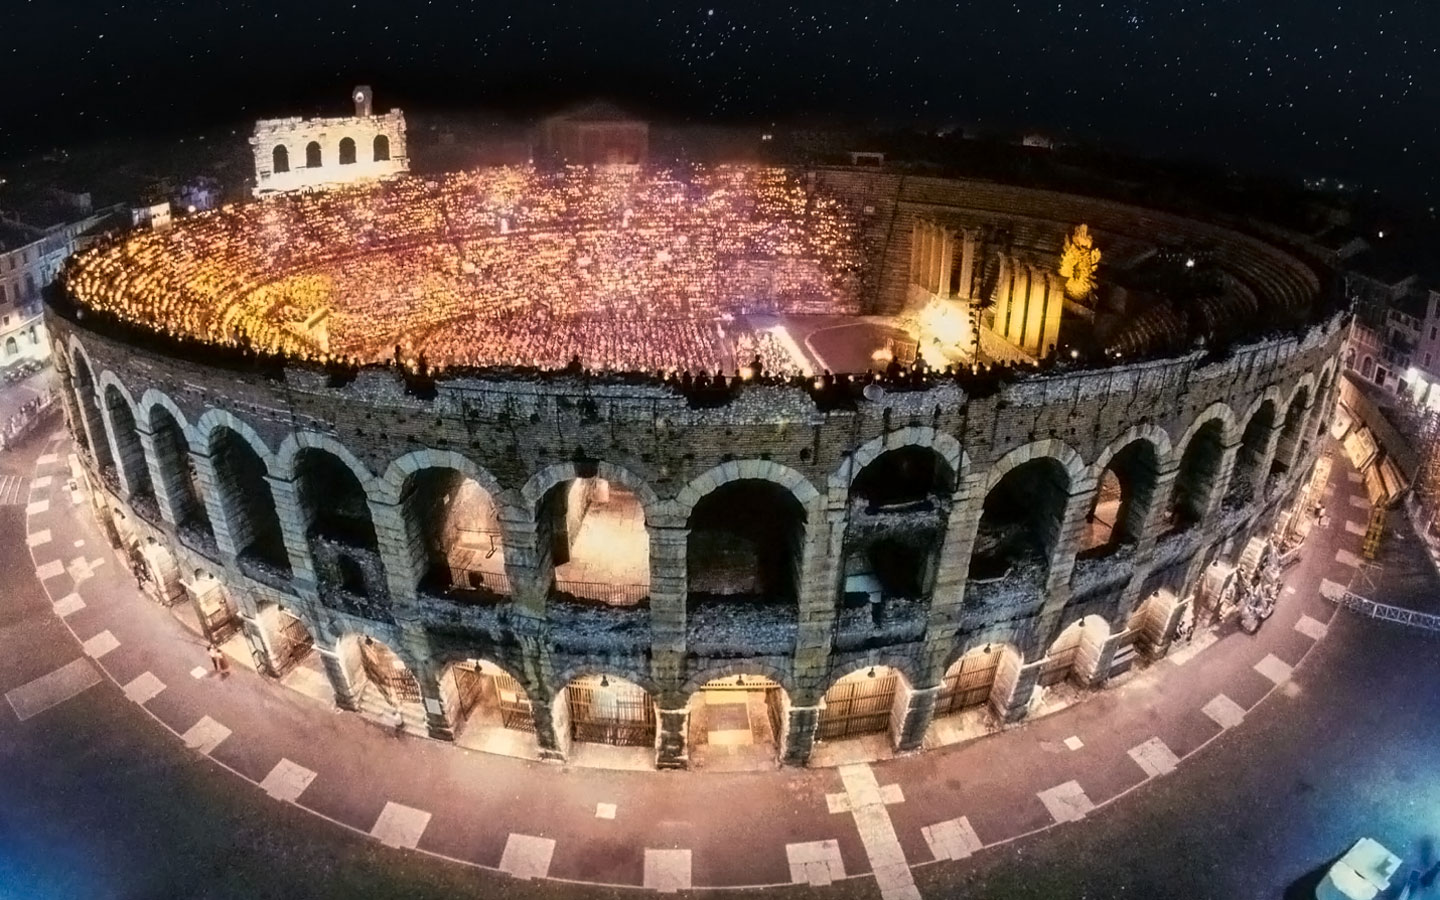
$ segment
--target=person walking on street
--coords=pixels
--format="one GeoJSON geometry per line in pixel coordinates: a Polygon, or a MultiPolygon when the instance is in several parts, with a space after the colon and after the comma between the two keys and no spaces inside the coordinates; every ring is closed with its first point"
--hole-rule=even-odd
{"type": "Polygon", "coordinates": [[[214,671],[223,678],[228,675],[228,661],[223,652],[215,644],[211,643],[207,648],[208,653],[211,660],[214,671]]]}

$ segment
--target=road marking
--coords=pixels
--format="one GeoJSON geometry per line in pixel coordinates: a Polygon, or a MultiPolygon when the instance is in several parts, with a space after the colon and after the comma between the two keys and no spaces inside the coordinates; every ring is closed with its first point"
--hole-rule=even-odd
{"type": "Polygon", "coordinates": [[[1202,707],[1202,711],[1223,729],[1228,729],[1242,723],[1246,711],[1225,694],[1219,694],[1202,707]]]}
{"type": "Polygon", "coordinates": [[[1367,510],[1371,508],[1371,504],[1367,496],[1357,496],[1353,495],[1348,499],[1351,506],[1358,509],[1367,510]]]}
{"type": "Polygon", "coordinates": [[[595,817],[601,819],[613,820],[616,816],[617,808],[616,804],[608,803],[597,803],[595,817]]]}
{"type": "Polygon", "coordinates": [[[786,844],[786,851],[792,883],[805,883],[814,886],[826,886],[846,876],[837,840],[831,840],[786,844]]]}
{"type": "Polygon", "coordinates": [[[370,832],[372,836],[389,846],[398,848],[415,849],[431,818],[431,813],[392,802],[387,802],[370,832]]]}
{"type": "Polygon", "coordinates": [[[1040,792],[1037,795],[1056,822],[1061,823],[1082,820],[1086,814],[1094,809],[1094,805],[1077,782],[1073,780],[1040,792]]]}
{"type": "Polygon", "coordinates": [[[190,672],[191,677],[198,680],[204,678],[210,670],[205,668],[204,666],[195,666],[190,672]]]}
{"type": "Polygon", "coordinates": [[[556,842],[553,839],[511,833],[508,837],[499,865],[499,869],[518,879],[546,878],[551,863],[556,842]]]}
{"type": "Polygon", "coordinates": [[[49,487],[54,479],[49,474],[35,478],[31,483],[32,491],[38,489],[43,489],[49,487]]]}
{"type": "Polygon", "coordinates": [[[21,501],[21,494],[25,486],[24,480],[21,476],[7,475],[0,478],[0,505],[19,505],[21,501]]]}
{"type": "Polygon", "coordinates": [[[48,465],[58,462],[58,455],[54,453],[48,453],[42,455],[37,458],[37,465],[48,465]]]}
{"type": "Polygon", "coordinates": [[[1272,654],[1269,654],[1253,666],[1255,670],[1277,685],[1288,680],[1293,670],[1292,666],[1272,654]]]}
{"type": "Polygon", "coordinates": [[[643,886],[664,893],[674,893],[680,890],[689,890],[692,885],[692,852],[688,849],[647,849],[645,851],[643,886]]]}
{"type": "Polygon", "coordinates": [[[984,846],[965,816],[921,828],[922,834],[936,860],[957,860],[967,858],[984,846]]]}
{"type": "Polygon", "coordinates": [[[1082,748],[1084,745],[1083,741],[1077,736],[1072,735],[1064,740],[1064,745],[1072,751],[1077,751],[1082,748]]]}
{"type": "Polygon", "coordinates": [[[1366,526],[1358,522],[1347,520],[1344,525],[1346,531],[1351,534],[1359,536],[1363,536],[1366,532],[1366,526]]]}
{"type": "Polygon", "coordinates": [[[1357,484],[1363,483],[1364,478],[1362,474],[1358,472],[1347,472],[1347,478],[1350,483],[1357,484]]]}
{"type": "Polygon", "coordinates": [[[207,755],[213,752],[231,733],[230,729],[207,716],[203,716],[200,720],[181,736],[187,746],[207,755]]]}
{"type": "Polygon", "coordinates": [[[26,515],[33,515],[42,514],[48,511],[50,504],[48,499],[41,500],[32,502],[27,505],[26,510],[26,515]]]}
{"type": "Polygon", "coordinates": [[[7,692],[5,696],[18,719],[23,721],[49,708],[72,698],[101,680],[93,665],[86,658],[79,658],[64,666],[7,692]]]}
{"type": "Polygon", "coordinates": [[[848,810],[853,816],[883,900],[921,900],[885,804],[885,796],[871,767],[866,764],[840,766],[838,770],[845,788],[848,810]]]}
{"type": "Polygon", "coordinates": [[[123,690],[128,699],[138,704],[143,704],[157,695],[166,687],[153,673],[146,671],[125,685],[123,690]]]}
{"type": "Polygon", "coordinates": [[[317,774],[287,759],[282,758],[259,785],[273,798],[283,801],[295,802],[315,778],[317,774]]]}
{"type": "Polygon", "coordinates": [[[109,630],[105,630],[83,642],[82,646],[86,655],[97,659],[116,649],[120,645],[118,641],[109,630]]]}
{"type": "Polygon", "coordinates": [[[1319,589],[1320,596],[1333,602],[1342,599],[1347,592],[1347,588],[1343,585],[1328,579],[1322,579],[1319,589]]]}
{"type": "Polygon", "coordinates": [[[52,605],[53,610],[57,616],[66,617],[86,607],[85,601],[78,594],[73,592],[56,601],[52,605]]]}
{"type": "Polygon", "coordinates": [[[82,557],[77,557],[70,562],[67,569],[73,580],[78,583],[93,577],[97,568],[105,564],[104,557],[89,562],[82,557]]]}
{"type": "Polygon", "coordinates": [[[41,582],[65,573],[65,565],[59,560],[53,560],[37,567],[35,571],[38,578],[41,582]]]}
{"type": "Polygon", "coordinates": [[[1363,565],[1363,560],[1348,550],[1342,549],[1336,552],[1335,561],[1343,565],[1358,568],[1363,565]]]}
{"type": "Polygon", "coordinates": [[[1327,625],[1303,613],[1294,626],[1295,630],[1312,639],[1317,641],[1323,638],[1329,629],[1327,625]]]}
{"type": "Polygon", "coordinates": [[[49,528],[36,532],[27,536],[27,545],[32,548],[49,543],[52,539],[52,534],[49,528]]]}
{"type": "Polygon", "coordinates": [[[1129,750],[1128,755],[1151,777],[1163,775],[1175,769],[1180,760],[1159,737],[1153,737],[1129,750]]]}

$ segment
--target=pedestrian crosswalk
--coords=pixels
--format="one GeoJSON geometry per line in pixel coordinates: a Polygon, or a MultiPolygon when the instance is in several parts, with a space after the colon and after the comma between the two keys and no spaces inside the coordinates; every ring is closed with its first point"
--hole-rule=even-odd
{"type": "Polygon", "coordinates": [[[0,476],[0,505],[17,505],[28,499],[25,495],[26,482],[23,477],[14,475],[0,476]]]}

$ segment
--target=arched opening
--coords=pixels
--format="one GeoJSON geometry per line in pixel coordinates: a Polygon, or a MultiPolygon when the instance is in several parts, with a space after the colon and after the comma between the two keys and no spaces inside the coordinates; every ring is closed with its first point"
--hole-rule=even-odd
{"type": "Polygon", "coordinates": [[[852,500],[861,503],[868,512],[893,509],[932,508],[949,498],[954,490],[954,476],[947,461],[938,453],[929,447],[909,445],[895,448],[882,453],[862,469],[855,479],[851,489],[852,500]]]}
{"type": "Polygon", "coordinates": [[[1286,472],[1296,459],[1301,458],[1308,448],[1310,440],[1304,426],[1309,404],[1309,388],[1301,386],[1297,391],[1287,409],[1283,425],[1277,443],[1274,460],[1272,464],[1272,472],[1279,473],[1286,472]]]}
{"type": "Polygon", "coordinates": [[[309,168],[317,168],[322,166],[322,155],[320,143],[312,141],[307,144],[305,152],[306,156],[306,166],[309,168]]]}
{"type": "Polygon", "coordinates": [[[167,607],[173,606],[184,599],[185,593],[177,560],[171,551],[152,537],[148,537],[142,543],[138,543],[131,549],[131,562],[140,585],[153,599],[167,607]]]}
{"type": "Polygon", "coordinates": [[[900,670],[884,665],[873,665],[850,673],[833,682],[821,701],[815,739],[820,742],[859,740],[843,750],[832,748],[812,756],[811,765],[823,765],[835,761],[830,757],[835,753],[872,759],[890,755],[893,737],[902,723],[908,686],[900,670]]]}
{"type": "Polygon", "coordinates": [[[792,604],[796,599],[806,522],[805,509],[790,491],[773,481],[744,479],[725,483],[701,498],[688,517],[687,560],[687,592],[692,603],[718,600],[792,604]]]}
{"type": "Polygon", "coordinates": [[[1268,471],[1261,471],[1276,416],[1274,401],[1266,399],[1247,422],[1237,454],[1232,476],[1223,502],[1227,508],[1236,509],[1246,505],[1262,495],[1268,471]]]}
{"type": "Polygon", "coordinates": [[[92,452],[101,477],[113,483],[115,476],[115,463],[108,440],[103,418],[100,412],[95,392],[95,384],[89,364],[84,356],[77,353],[74,358],[72,369],[75,394],[84,422],[84,430],[78,432],[77,437],[84,438],[92,452]]]}
{"type": "Polygon", "coordinates": [[[1068,683],[1083,687],[1095,675],[1094,668],[1099,656],[1100,649],[1109,635],[1109,626],[1101,616],[1084,616],[1068,626],[1055,638],[1041,664],[1037,678],[1037,686],[1044,688],[1053,688],[1068,683]]]}
{"type": "Polygon", "coordinates": [[[200,491],[198,475],[183,430],[169,410],[157,405],[151,409],[150,416],[152,443],[156,456],[156,467],[165,486],[177,525],[183,528],[194,528],[207,535],[212,534],[210,521],[200,491]]]}
{"type": "Polygon", "coordinates": [[[950,665],[943,678],[936,699],[934,718],[926,738],[927,745],[949,745],[986,734],[991,728],[990,703],[1002,661],[1008,657],[1014,659],[1013,668],[1019,668],[1019,651],[1014,646],[1003,643],[987,643],[971,649],[950,665]]]}
{"type": "Polygon", "coordinates": [[[1133,544],[1140,539],[1153,497],[1157,474],[1158,460],[1153,444],[1143,439],[1130,442],[1112,457],[1100,479],[1093,504],[1086,517],[1086,528],[1081,545],[1081,553],[1089,557],[1103,556],[1114,552],[1123,545],[1133,544]]]}
{"type": "Polygon", "coordinates": [[[445,708],[451,711],[457,744],[472,749],[532,759],[539,757],[532,706],[524,686],[507,671],[486,660],[472,658],[448,666],[440,678],[440,688],[445,708]]]}
{"type": "Polygon", "coordinates": [[[564,702],[569,718],[569,734],[572,741],[580,746],[572,746],[572,761],[582,764],[602,765],[622,759],[647,760],[655,745],[656,731],[655,704],[650,694],[642,687],[625,679],[604,674],[580,677],[569,682],[564,692],[564,702]],[[607,745],[611,747],[644,748],[644,753],[616,754],[585,745],[607,745]]]}
{"type": "Polygon", "coordinates": [[[1223,460],[1224,450],[1223,443],[1224,423],[1219,419],[1210,419],[1193,433],[1183,452],[1173,487],[1169,513],[1171,528],[1176,531],[1184,530],[1201,521],[1208,510],[1223,460]]]}
{"type": "Polygon", "coordinates": [[[247,658],[243,649],[244,641],[240,634],[241,622],[224,584],[210,572],[203,569],[194,569],[188,578],[181,578],[181,584],[190,597],[192,610],[197,615],[201,632],[207,640],[239,658],[247,658]]]}
{"type": "Polygon", "coordinates": [[[322,589],[337,588],[356,597],[379,597],[384,592],[384,578],[379,558],[377,538],[365,492],[355,473],[337,456],[323,449],[305,448],[298,452],[295,462],[300,505],[322,589]]]}
{"type": "Polygon", "coordinates": [[[391,728],[396,727],[397,714],[406,731],[422,735],[428,734],[426,719],[419,683],[403,660],[386,644],[369,636],[350,635],[337,644],[337,652],[350,680],[357,706],[362,715],[391,728]]]}
{"type": "Polygon", "coordinates": [[[1365,379],[1371,379],[1374,374],[1375,366],[1373,358],[1367,355],[1362,360],[1360,372],[1365,379]]]}
{"type": "Polygon", "coordinates": [[[107,386],[104,394],[107,411],[114,430],[113,434],[115,449],[127,483],[131,500],[153,497],[153,489],[148,468],[133,413],[128,402],[114,384],[107,386]]]}
{"type": "Polygon", "coordinates": [[[553,569],[553,589],[558,595],[583,602],[597,602],[618,606],[635,606],[649,601],[649,541],[642,504],[633,492],[601,476],[578,477],[550,488],[541,503],[536,542],[542,553],[547,550],[553,569]]]}
{"type": "Polygon", "coordinates": [[[242,569],[248,574],[270,582],[288,582],[291,572],[283,534],[269,482],[266,463],[243,437],[229,428],[219,427],[211,433],[209,448],[226,523],[242,569]]]}
{"type": "Polygon", "coordinates": [[[710,680],[691,695],[688,705],[689,717],[688,749],[691,767],[713,771],[750,771],[774,768],[780,761],[785,740],[790,702],[787,693],[779,683],[763,675],[747,672],[710,680]]]}
{"type": "Polygon", "coordinates": [[[338,162],[342,165],[354,164],[356,161],[356,145],[354,140],[349,137],[345,137],[340,140],[338,147],[338,162]]]}
{"type": "Polygon", "coordinates": [[[493,498],[473,479],[452,468],[428,468],[410,474],[402,490],[401,501],[411,544],[424,546],[424,564],[419,587],[428,592],[460,599],[494,599],[510,595],[499,517],[493,498]]]}
{"type": "Polygon", "coordinates": [[[985,497],[968,574],[972,582],[1002,579],[1011,584],[1041,585],[1047,576],[1050,557],[1058,539],[1070,486],[1070,478],[1064,467],[1053,457],[1041,457],[1023,463],[1007,472],[985,497]]]}
{"type": "Polygon", "coordinates": [[[390,158],[390,146],[388,137],[384,135],[378,135],[374,138],[373,145],[373,160],[378,162],[381,161],[388,161],[390,158]]]}
{"type": "Polygon", "coordinates": [[[18,343],[15,338],[13,336],[6,338],[5,349],[7,358],[18,354],[18,343]]]}
{"type": "Polygon", "coordinates": [[[272,173],[285,173],[289,171],[288,149],[283,145],[276,145],[272,151],[272,173]]]}
{"type": "Polygon", "coordinates": [[[314,649],[314,638],[305,623],[290,610],[277,603],[263,601],[257,611],[257,624],[266,636],[269,672],[288,686],[321,700],[333,701],[334,695],[320,656],[314,649]]]}

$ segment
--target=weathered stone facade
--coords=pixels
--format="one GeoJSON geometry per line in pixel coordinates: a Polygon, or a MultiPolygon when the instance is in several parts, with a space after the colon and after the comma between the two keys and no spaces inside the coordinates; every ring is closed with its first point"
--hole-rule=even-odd
{"type": "Polygon", "coordinates": [[[409,170],[404,114],[397,108],[376,116],[372,111],[369,87],[355,88],[353,99],[356,107],[355,116],[269,119],[256,122],[250,141],[255,167],[255,196],[284,191],[319,188],[399,175],[409,170]]]}

